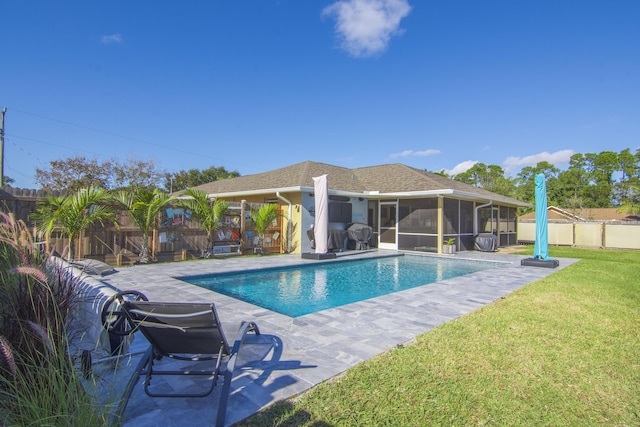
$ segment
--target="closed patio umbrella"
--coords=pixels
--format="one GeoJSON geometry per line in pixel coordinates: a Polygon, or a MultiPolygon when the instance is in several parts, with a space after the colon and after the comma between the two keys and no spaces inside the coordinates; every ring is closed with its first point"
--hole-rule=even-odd
{"type": "Polygon", "coordinates": [[[555,268],[559,265],[559,261],[554,259],[549,258],[548,249],[548,221],[547,204],[546,183],[544,174],[540,173],[535,176],[535,197],[536,219],[536,238],[534,246],[534,257],[521,260],[521,265],[530,266],[555,268]]]}
{"type": "Polygon", "coordinates": [[[335,252],[329,252],[328,238],[329,234],[328,193],[328,184],[327,175],[325,174],[318,177],[312,177],[314,182],[315,219],[312,233],[315,244],[315,252],[311,253],[302,253],[302,258],[315,259],[321,259],[336,258],[335,252]]]}
{"type": "Polygon", "coordinates": [[[326,254],[328,250],[328,196],[327,175],[325,174],[318,177],[313,177],[315,197],[315,222],[314,226],[315,242],[315,253],[322,254],[326,254]]]}
{"type": "Polygon", "coordinates": [[[536,238],[534,248],[534,258],[548,260],[548,220],[547,203],[546,182],[544,174],[540,173],[535,176],[535,198],[536,220],[536,238]]]}

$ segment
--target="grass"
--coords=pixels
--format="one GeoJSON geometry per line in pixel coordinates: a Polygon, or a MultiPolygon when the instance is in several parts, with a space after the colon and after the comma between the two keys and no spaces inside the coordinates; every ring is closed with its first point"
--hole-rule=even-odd
{"type": "Polygon", "coordinates": [[[473,313],[443,325],[418,337],[415,344],[395,349],[354,367],[340,377],[319,385],[300,396],[274,405],[238,425],[243,426],[470,426],[474,425],[621,426],[640,425],[640,261],[640,252],[591,250],[551,247],[550,257],[581,258],[580,262],[527,286],[473,313]]]}

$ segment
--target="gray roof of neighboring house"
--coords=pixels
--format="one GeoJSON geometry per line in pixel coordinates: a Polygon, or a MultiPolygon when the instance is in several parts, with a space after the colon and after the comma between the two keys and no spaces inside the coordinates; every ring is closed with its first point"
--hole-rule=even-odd
{"type": "Polygon", "coordinates": [[[531,206],[526,203],[432,173],[401,164],[390,164],[350,169],[311,161],[306,161],[300,163],[267,172],[216,181],[195,187],[212,195],[222,196],[227,195],[246,195],[280,191],[299,191],[305,188],[314,188],[313,178],[327,173],[329,190],[334,192],[355,193],[365,196],[370,195],[390,197],[420,195],[415,193],[449,194],[464,197],[489,200],[520,206],[531,206]]]}
{"type": "MultiPolygon", "coordinates": [[[[618,211],[618,208],[581,208],[577,209],[565,208],[565,209],[554,206],[548,206],[548,220],[591,221],[640,221],[640,216],[618,211]]],[[[519,219],[536,221],[536,211],[519,216],[519,219]]]]}

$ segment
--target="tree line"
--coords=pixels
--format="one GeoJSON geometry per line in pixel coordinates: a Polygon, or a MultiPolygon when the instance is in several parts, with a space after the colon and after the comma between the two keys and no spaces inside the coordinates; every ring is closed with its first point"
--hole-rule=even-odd
{"type": "Polygon", "coordinates": [[[133,158],[124,161],[113,159],[100,162],[95,159],[89,159],[83,156],[73,156],[51,161],[48,168],[36,168],[35,180],[42,190],[69,193],[74,193],[81,189],[90,187],[108,190],[123,190],[141,188],[152,190],[156,188],[171,193],[221,179],[237,177],[241,175],[236,171],[228,171],[223,167],[212,166],[204,170],[193,169],[170,172],[161,169],[154,160],[144,160],[133,158]]]}
{"type": "Polygon", "coordinates": [[[522,168],[515,178],[508,177],[500,166],[477,163],[467,171],[456,175],[450,178],[503,195],[534,204],[535,198],[535,189],[534,176],[540,173],[545,175],[546,181],[548,204],[572,210],[587,208],[618,208],[622,211],[634,214],[640,213],[640,148],[633,154],[629,148],[618,153],[611,151],[603,151],[599,153],[575,154],[571,156],[568,168],[563,170],[546,161],[539,162],[536,166],[529,166],[522,168]]]}
{"type": "MultiPolygon", "coordinates": [[[[605,151],[598,153],[575,154],[571,157],[568,168],[563,170],[545,160],[534,166],[526,166],[514,177],[508,177],[500,165],[479,163],[462,173],[450,177],[443,171],[437,173],[456,180],[503,195],[534,204],[535,198],[534,175],[541,173],[546,177],[548,204],[572,210],[616,207],[633,214],[640,213],[640,148],[634,154],[628,148],[619,152],[605,151]]],[[[192,169],[171,173],[161,170],[153,160],[130,159],[126,161],[111,160],[100,162],[80,156],[50,161],[49,168],[36,169],[36,182],[45,190],[73,193],[83,188],[93,187],[109,190],[143,188],[152,190],[156,188],[171,193],[218,180],[241,176],[237,171],[229,171],[222,167],[212,166],[204,170],[192,169]]]]}

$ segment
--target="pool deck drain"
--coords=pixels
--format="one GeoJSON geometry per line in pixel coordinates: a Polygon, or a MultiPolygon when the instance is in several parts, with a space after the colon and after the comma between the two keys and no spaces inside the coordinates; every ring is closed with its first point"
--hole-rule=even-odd
{"type": "MultiPolygon", "coordinates": [[[[526,256],[499,253],[461,252],[451,258],[504,262],[498,269],[490,269],[295,318],[288,317],[176,279],[180,277],[214,273],[245,272],[249,270],[317,263],[322,261],[304,259],[299,255],[230,258],[126,267],[119,268],[117,273],[103,277],[101,281],[120,290],[138,290],[154,301],[215,302],[227,340],[233,340],[242,320],[256,321],[262,333],[259,337],[251,337],[241,350],[228,404],[226,424],[231,425],[278,401],[296,395],[365,361],[396,346],[407,342],[439,325],[464,315],[503,297],[525,285],[547,276],[577,261],[573,259],[560,259],[560,266],[554,269],[520,266],[520,260],[526,256]]],[[[215,423],[218,394],[203,398],[152,398],[147,396],[139,383],[132,395],[124,415],[123,427],[167,426],[209,426],[215,423]]],[[[123,362],[116,374],[105,369],[102,384],[105,391],[117,396],[140,356],[134,356],[123,362]]],[[[359,252],[351,251],[340,253],[333,262],[344,260],[397,254],[391,251],[372,250],[359,252]]],[[[192,387],[191,379],[179,377],[162,385],[178,390],[192,387]]],[[[144,350],[148,345],[142,336],[136,336],[130,351],[144,350]]]]}

